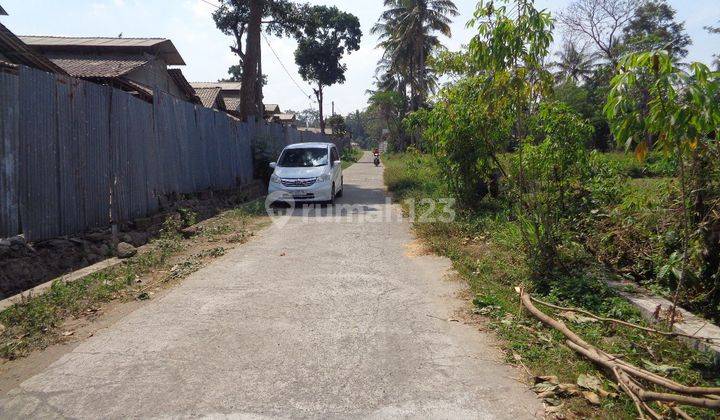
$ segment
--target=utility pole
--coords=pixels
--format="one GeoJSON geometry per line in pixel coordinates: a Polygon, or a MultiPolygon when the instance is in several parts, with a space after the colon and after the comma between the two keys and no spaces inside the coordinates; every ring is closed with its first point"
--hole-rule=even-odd
{"type": "Polygon", "coordinates": [[[331,105],[332,110],[331,115],[333,115],[334,117],[335,113],[334,100],[333,102],[332,100],[331,105]]]}

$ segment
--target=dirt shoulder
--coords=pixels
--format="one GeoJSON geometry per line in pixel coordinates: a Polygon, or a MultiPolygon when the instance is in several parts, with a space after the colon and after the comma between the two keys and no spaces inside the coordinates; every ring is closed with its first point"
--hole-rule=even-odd
{"type": "Polygon", "coordinates": [[[0,396],[5,394],[26,379],[38,373],[98,331],[109,327],[128,314],[161,297],[190,274],[205,266],[228,251],[251,240],[269,223],[261,201],[253,201],[222,212],[189,228],[183,227],[177,216],[169,215],[159,236],[137,254],[118,266],[112,267],[71,283],[57,281],[42,295],[33,296],[0,312],[0,349],[2,356],[0,363],[0,396]]]}

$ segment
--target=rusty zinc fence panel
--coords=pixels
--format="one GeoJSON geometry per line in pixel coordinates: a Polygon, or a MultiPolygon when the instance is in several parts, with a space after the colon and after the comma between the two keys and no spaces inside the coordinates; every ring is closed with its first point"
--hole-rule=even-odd
{"type": "Polygon", "coordinates": [[[60,232],[64,235],[82,231],[86,228],[84,206],[77,204],[83,202],[84,197],[83,182],[86,177],[79,142],[75,140],[77,133],[77,122],[81,119],[85,109],[78,109],[74,106],[77,99],[78,81],[69,77],[57,76],[55,86],[56,113],[57,153],[58,170],[57,174],[59,209],[59,218],[60,232]]]}
{"type": "Polygon", "coordinates": [[[45,239],[61,235],[58,178],[59,170],[57,128],[58,109],[54,75],[21,67],[19,97],[21,116],[19,125],[20,133],[20,162],[21,188],[20,201],[22,218],[22,229],[29,240],[45,239]]]}
{"type": "Polygon", "coordinates": [[[253,157],[251,141],[252,135],[250,125],[246,123],[239,124],[238,134],[240,143],[240,153],[242,168],[242,182],[247,183],[251,182],[253,178],[253,157]]]}
{"type": "Polygon", "coordinates": [[[146,143],[148,138],[144,137],[150,130],[142,125],[151,123],[146,119],[140,119],[140,115],[147,112],[148,108],[139,100],[122,91],[114,90],[112,94],[112,115],[110,129],[110,134],[112,170],[111,191],[112,217],[114,221],[125,221],[144,216],[148,213],[148,191],[146,170],[144,154],[147,148],[146,143]]]}
{"type": "Polygon", "coordinates": [[[260,137],[272,151],[299,141],[328,141],[327,137],[261,121],[242,123],[226,114],[184,102],[157,90],[152,106],[124,92],[77,79],[53,75],[21,66],[18,76],[0,73],[0,163],[0,237],[23,233],[30,242],[79,232],[148,215],[158,210],[162,195],[193,192],[209,189],[228,189],[253,180],[253,148],[260,137]]]}
{"type": "Polygon", "coordinates": [[[211,180],[215,179],[216,173],[215,163],[216,157],[215,148],[213,143],[214,115],[215,111],[202,107],[196,107],[195,112],[195,117],[198,129],[198,140],[197,142],[200,147],[200,153],[197,159],[201,159],[204,163],[201,168],[199,183],[199,187],[204,190],[212,187],[211,180]]]}
{"type": "Polygon", "coordinates": [[[109,226],[110,222],[110,195],[111,179],[110,116],[111,88],[87,82],[80,81],[74,99],[74,105],[77,110],[75,124],[77,128],[75,140],[78,144],[83,165],[81,168],[83,200],[78,205],[84,207],[85,223],[85,229],[109,226]]]}
{"type": "Polygon", "coordinates": [[[19,220],[19,177],[18,170],[19,148],[19,103],[18,98],[19,80],[16,75],[0,72],[0,122],[0,238],[17,235],[20,231],[19,220]]]}

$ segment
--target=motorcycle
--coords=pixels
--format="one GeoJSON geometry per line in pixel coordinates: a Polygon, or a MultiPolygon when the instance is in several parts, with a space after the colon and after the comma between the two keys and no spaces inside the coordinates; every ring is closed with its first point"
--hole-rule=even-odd
{"type": "Polygon", "coordinates": [[[374,153],[374,160],[373,162],[376,167],[378,167],[380,163],[379,154],[380,153],[374,153]]]}

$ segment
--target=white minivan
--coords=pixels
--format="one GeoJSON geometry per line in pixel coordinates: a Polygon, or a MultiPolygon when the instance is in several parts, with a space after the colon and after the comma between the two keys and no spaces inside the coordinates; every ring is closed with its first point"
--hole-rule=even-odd
{"type": "Polygon", "coordinates": [[[312,142],[314,143],[297,143],[285,147],[281,153],[277,162],[270,163],[270,167],[274,169],[270,179],[268,190],[269,194],[277,193],[276,197],[277,201],[289,200],[298,201],[325,202],[333,203],[336,197],[341,196],[343,191],[343,179],[340,156],[335,145],[331,143],[312,142]]]}

